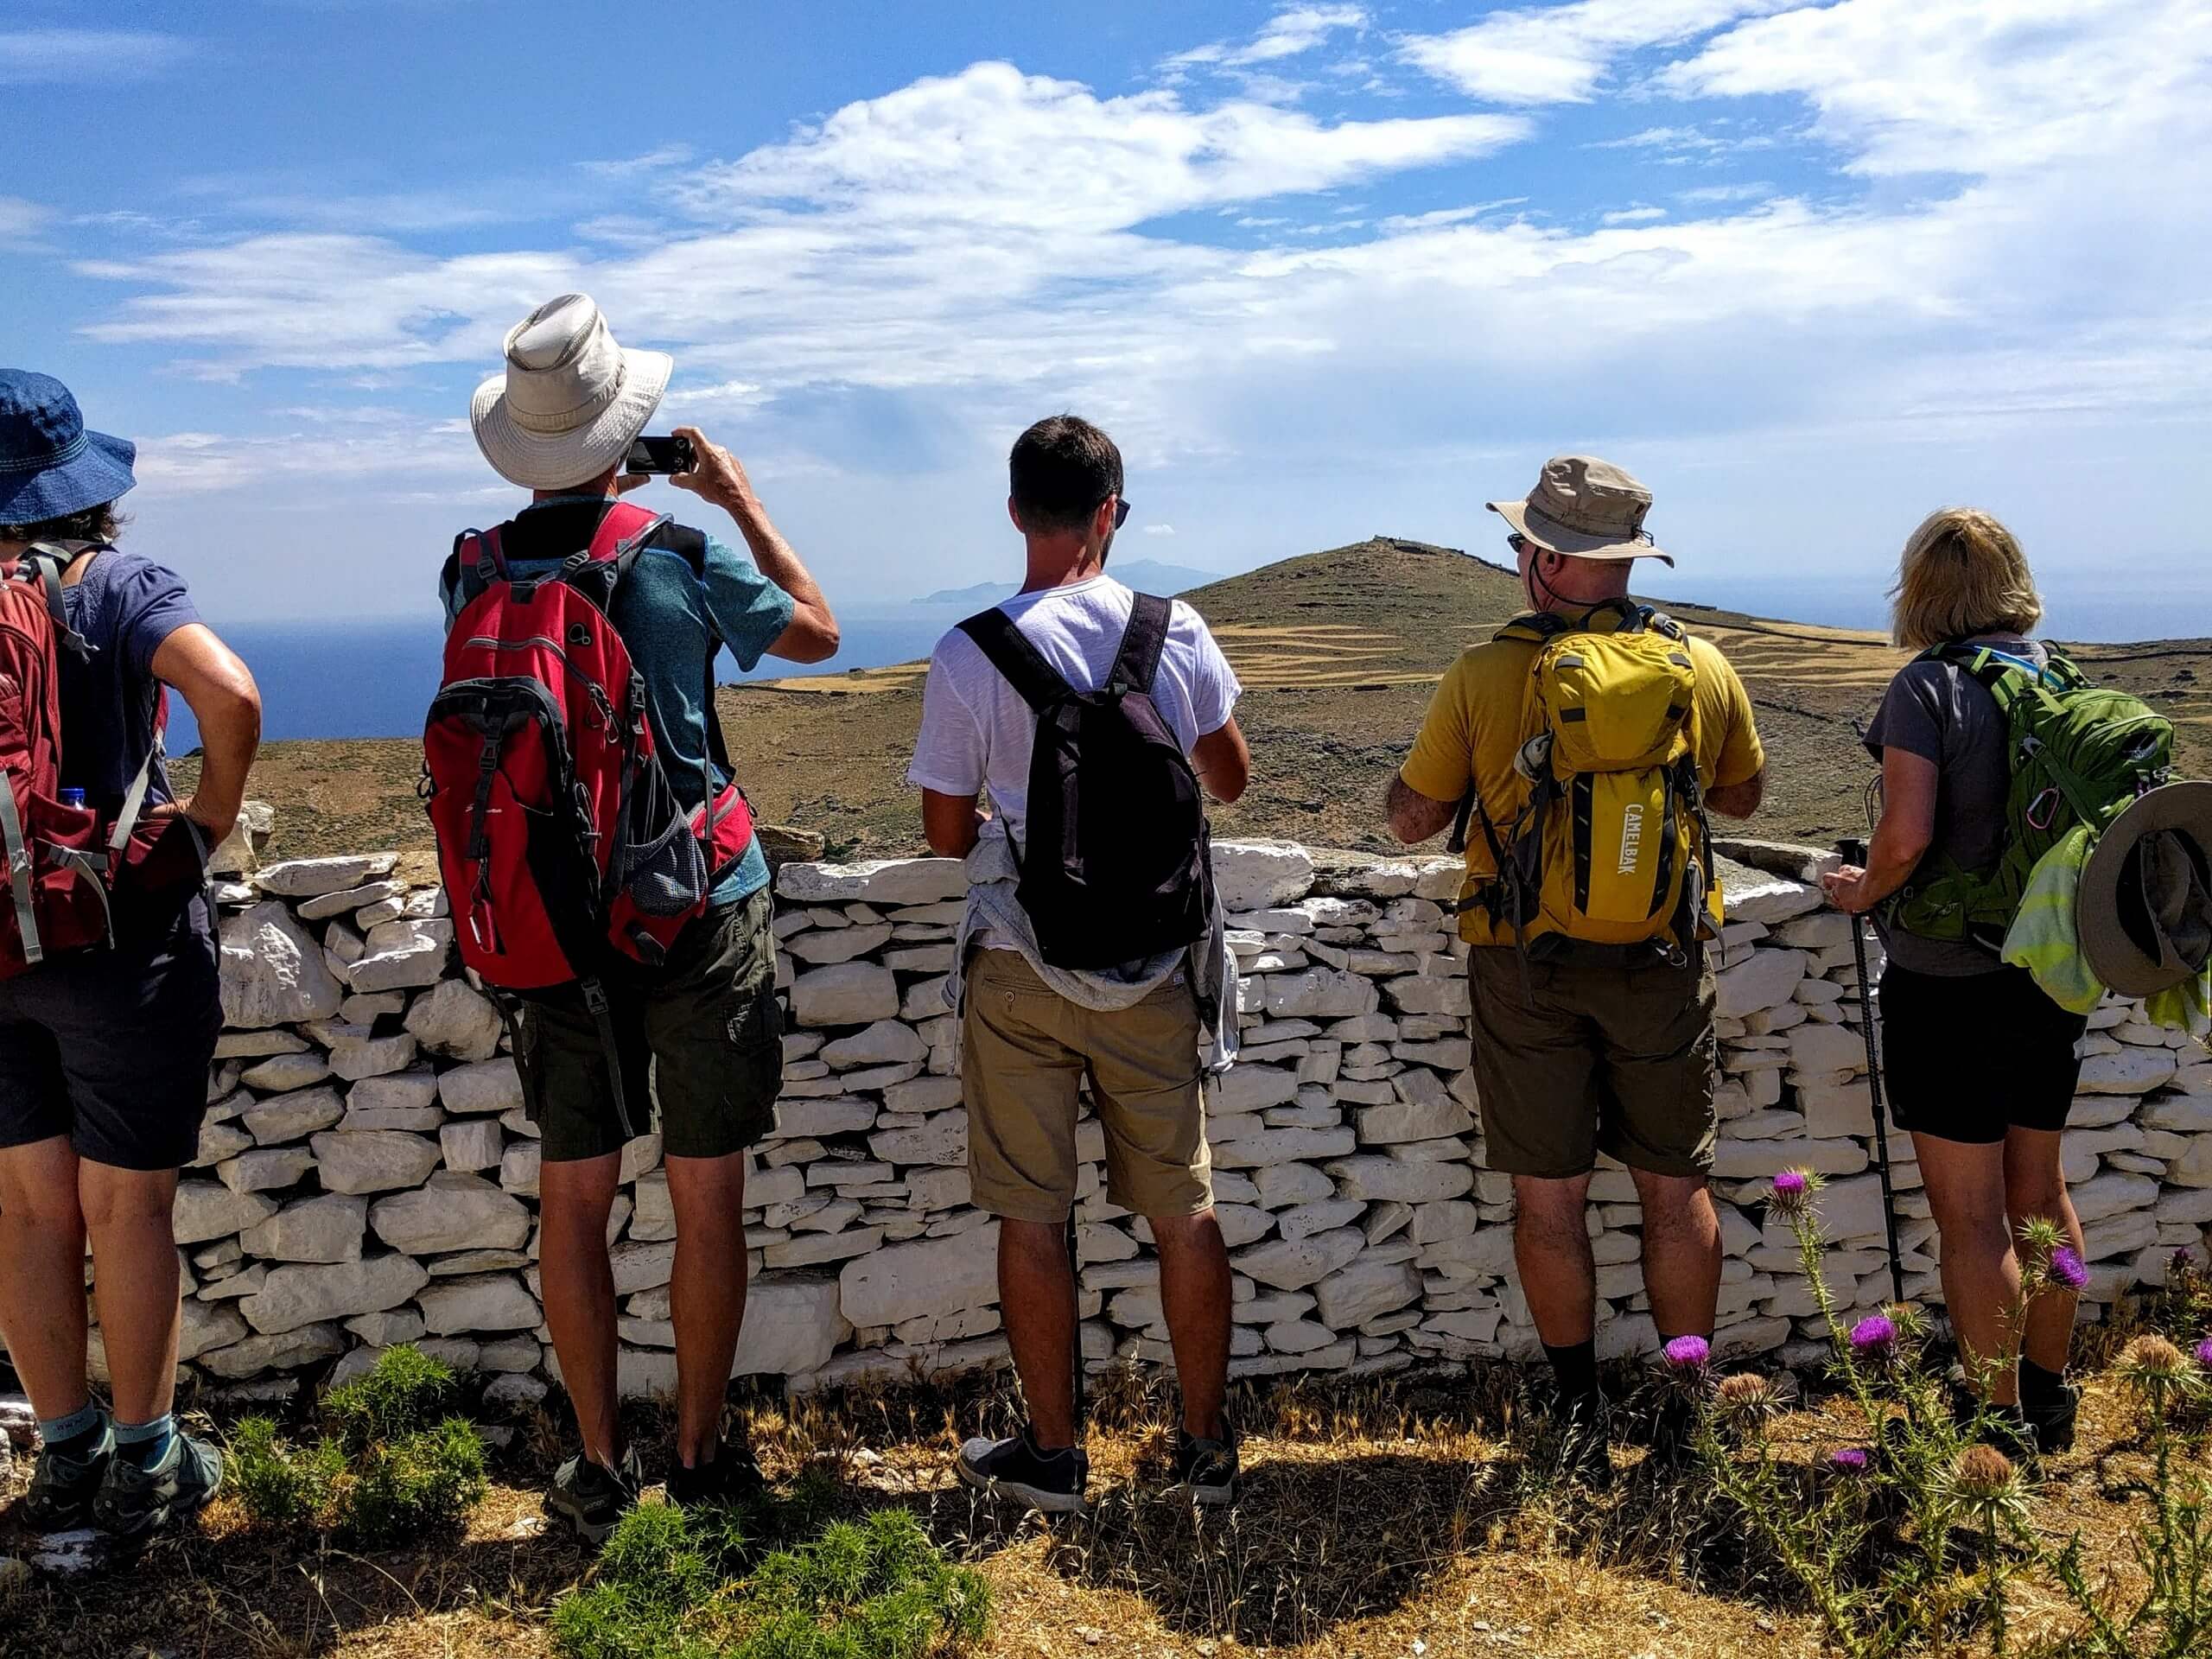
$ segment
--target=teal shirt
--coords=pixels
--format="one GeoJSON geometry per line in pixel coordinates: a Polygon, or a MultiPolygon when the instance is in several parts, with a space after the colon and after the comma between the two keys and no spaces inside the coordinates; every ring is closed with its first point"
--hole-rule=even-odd
{"type": "MultiPolygon", "coordinates": [[[[672,791],[689,810],[702,804],[702,772],[713,769],[717,790],[727,781],[709,759],[707,696],[709,663],[726,646],[741,671],[750,671],[790,624],[795,607],[791,596],[764,576],[749,557],[708,535],[702,583],[683,556],[659,549],[646,549],[615,594],[613,619],[643,677],[652,731],[672,791]]],[[[717,906],[747,899],[768,884],[768,868],[756,836],[739,863],[709,898],[717,906]]],[[[440,597],[448,627],[459,613],[461,594],[442,580],[440,597]]],[[[516,573],[525,577],[550,574],[557,561],[515,561],[516,573]]],[[[532,507],[598,499],[574,495],[550,498],[532,507]]]]}

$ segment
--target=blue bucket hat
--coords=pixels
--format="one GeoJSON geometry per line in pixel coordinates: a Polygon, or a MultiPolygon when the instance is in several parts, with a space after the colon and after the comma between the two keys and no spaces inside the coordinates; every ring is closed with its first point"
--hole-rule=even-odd
{"type": "Polygon", "coordinates": [[[24,524],[60,518],[112,501],[134,486],[135,444],[128,441],[86,429],[76,399],[61,382],[49,376],[23,370],[0,369],[0,523],[24,524]]]}

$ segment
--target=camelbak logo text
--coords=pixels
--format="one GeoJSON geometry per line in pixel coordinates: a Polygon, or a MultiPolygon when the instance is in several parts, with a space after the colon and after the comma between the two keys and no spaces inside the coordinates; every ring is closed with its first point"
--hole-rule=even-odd
{"type": "Polygon", "coordinates": [[[1631,804],[1625,809],[1617,874],[1627,875],[1634,874],[1639,863],[1641,830],[1644,810],[1641,804],[1631,804]]]}

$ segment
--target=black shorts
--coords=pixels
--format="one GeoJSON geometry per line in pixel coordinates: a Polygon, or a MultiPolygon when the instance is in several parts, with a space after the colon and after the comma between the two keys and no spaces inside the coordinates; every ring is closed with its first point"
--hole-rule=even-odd
{"type": "Polygon", "coordinates": [[[1923,975],[1890,963],[1880,979],[1883,1076],[1894,1121],[1904,1129],[1963,1143],[1992,1144],[2002,1141],[2010,1128],[2057,1133],[2065,1127],[2081,1069],[2075,1050],[2086,1028],[2088,1016],[2069,1013],[2050,1000],[2024,968],[2005,967],[1991,973],[1961,976],[1923,975]]]}
{"type": "Polygon", "coordinates": [[[116,948],[63,954],[0,984],[0,1149],[66,1136],[80,1159],[139,1172],[179,1169],[194,1159],[207,1101],[208,1072],[221,1025],[219,958],[207,904],[196,897],[174,921],[118,940],[116,948]]]}
{"type": "MultiPolygon", "coordinates": [[[[667,1156],[720,1159],[752,1147],[772,1132],[782,1074],[782,1020],[777,989],[771,890],[765,887],[746,899],[709,912],[683,930],[661,969],[606,981],[613,1037],[623,1077],[623,1103],[639,1135],[658,1125],[667,1156]]],[[[542,1132],[541,1155],[548,1162],[582,1160],[619,1152],[625,1143],[601,1029],[574,987],[519,1003],[517,1058],[527,1110],[542,1132]]]]}

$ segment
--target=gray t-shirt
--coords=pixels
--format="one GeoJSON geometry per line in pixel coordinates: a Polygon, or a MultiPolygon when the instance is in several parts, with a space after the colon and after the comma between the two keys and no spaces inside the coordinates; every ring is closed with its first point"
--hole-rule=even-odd
{"type": "MultiPolygon", "coordinates": [[[[1993,865],[2003,850],[2010,772],[2007,725],[1990,693],[1961,668],[1942,662],[1914,661],[1896,675],[1866,734],[1866,747],[1878,757],[1890,746],[1933,761],[1939,770],[1935,833],[1923,865],[1947,855],[1969,870],[1993,865]]],[[[1910,971],[1955,977],[1995,971],[2003,965],[1986,950],[1968,943],[1926,939],[1899,928],[1881,928],[1890,958],[1910,971]]],[[[1996,647],[2042,667],[2048,658],[2041,645],[2014,636],[1994,634],[1977,637],[1967,643],[1996,647]]]]}

